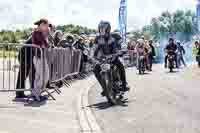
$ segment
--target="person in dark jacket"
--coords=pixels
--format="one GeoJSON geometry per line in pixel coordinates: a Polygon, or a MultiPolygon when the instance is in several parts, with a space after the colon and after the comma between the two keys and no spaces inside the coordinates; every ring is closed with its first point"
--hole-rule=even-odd
{"type": "Polygon", "coordinates": [[[183,57],[185,54],[185,50],[183,46],[182,46],[180,41],[177,41],[177,49],[178,53],[177,51],[178,60],[178,64],[180,67],[182,63],[185,67],[187,66],[185,62],[183,57]]]}
{"type": "MultiPolygon", "coordinates": [[[[29,46],[26,46],[26,45],[22,47],[20,51],[18,56],[18,60],[20,65],[18,75],[16,89],[25,89],[25,83],[26,79],[30,73],[31,72],[30,80],[31,82],[31,88],[34,88],[35,71],[35,69],[33,63],[34,49],[29,46]]],[[[24,91],[17,91],[16,94],[16,98],[24,98],[28,97],[24,94],[24,91]]],[[[27,44],[32,44],[32,36],[24,43],[27,44]]]]}
{"type": "Polygon", "coordinates": [[[196,53],[195,53],[197,64],[198,62],[198,66],[200,69],[200,44],[197,40],[195,43],[195,44],[196,53]]]}
{"type": "Polygon", "coordinates": [[[88,60],[88,57],[89,55],[84,54],[84,50],[86,50],[88,48],[86,44],[85,45],[85,40],[84,39],[86,38],[80,37],[76,43],[75,42],[74,48],[80,50],[82,54],[80,65],[80,70],[78,70],[82,73],[85,73],[84,66],[84,62],[85,64],[88,60]]]}
{"type": "Polygon", "coordinates": [[[58,44],[59,47],[66,48],[72,48],[75,40],[74,39],[73,35],[69,34],[70,35],[66,35],[64,38],[64,39],[61,40],[58,44]]]}
{"type": "Polygon", "coordinates": [[[155,51],[155,47],[153,45],[153,40],[150,40],[149,42],[149,46],[150,48],[148,57],[149,65],[149,70],[152,71],[152,68],[153,60],[156,55],[155,51]]]}
{"type": "Polygon", "coordinates": [[[58,46],[62,39],[63,35],[62,31],[58,31],[60,30],[56,31],[53,38],[54,40],[55,47],[59,47],[58,46]]]}

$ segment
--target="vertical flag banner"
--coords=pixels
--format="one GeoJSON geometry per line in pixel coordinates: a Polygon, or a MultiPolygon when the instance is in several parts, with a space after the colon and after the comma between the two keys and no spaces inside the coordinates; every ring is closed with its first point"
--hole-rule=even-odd
{"type": "Polygon", "coordinates": [[[196,11],[197,19],[198,31],[200,31],[200,0],[198,0],[196,11]]]}
{"type": "Polygon", "coordinates": [[[119,10],[119,25],[120,33],[123,39],[123,44],[127,43],[126,42],[126,37],[127,23],[127,0],[121,0],[119,10]]]}

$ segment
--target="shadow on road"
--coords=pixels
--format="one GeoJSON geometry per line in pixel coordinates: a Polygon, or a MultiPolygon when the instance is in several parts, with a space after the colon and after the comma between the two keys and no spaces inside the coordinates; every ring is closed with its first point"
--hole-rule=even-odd
{"type": "Polygon", "coordinates": [[[181,72],[177,70],[172,72],[168,71],[165,73],[169,74],[173,74],[181,72]]]}
{"type": "Polygon", "coordinates": [[[46,104],[46,99],[45,101],[37,102],[34,101],[29,103],[24,104],[25,107],[40,107],[46,104]]]}
{"type": "Polygon", "coordinates": [[[118,101],[118,104],[116,105],[111,104],[107,102],[103,102],[95,104],[93,104],[86,107],[95,108],[101,110],[103,110],[113,107],[119,106],[124,107],[128,107],[128,103],[127,105],[128,101],[125,101],[121,102],[123,101],[118,101]]]}
{"type": "Polygon", "coordinates": [[[145,74],[141,74],[137,73],[136,75],[142,76],[151,74],[148,72],[143,73],[145,74]]]}
{"type": "Polygon", "coordinates": [[[22,99],[14,99],[11,101],[18,103],[20,103],[24,104],[24,107],[38,107],[42,106],[46,104],[47,100],[44,100],[40,102],[34,101],[29,101],[31,100],[20,98],[22,99]]]}
{"type": "Polygon", "coordinates": [[[107,109],[114,106],[114,105],[111,104],[107,102],[100,102],[102,103],[93,104],[86,107],[94,108],[102,110],[107,109]]]}

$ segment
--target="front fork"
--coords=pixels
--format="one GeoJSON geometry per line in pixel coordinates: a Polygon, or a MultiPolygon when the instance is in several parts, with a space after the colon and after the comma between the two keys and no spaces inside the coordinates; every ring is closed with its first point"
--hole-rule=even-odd
{"type": "Polygon", "coordinates": [[[102,88],[104,92],[105,91],[108,89],[108,85],[110,81],[110,79],[109,81],[110,77],[109,72],[102,72],[101,75],[102,79],[101,77],[102,81],[101,80],[102,84],[102,88]]]}

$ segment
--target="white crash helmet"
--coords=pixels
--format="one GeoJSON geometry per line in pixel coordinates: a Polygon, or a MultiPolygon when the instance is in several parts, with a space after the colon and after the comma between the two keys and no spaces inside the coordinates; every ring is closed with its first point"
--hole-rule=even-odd
{"type": "Polygon", "coordinates": [[[182,41],[178,40],[176,41],[177,45],[178,43],[181,44],[181,42],[182,41]]]}
{"type": "Polygon", "coordinates": [[[137,42],[141,44],[144,44],[144,40],[142,39],[138,39],[137,42]]]}

